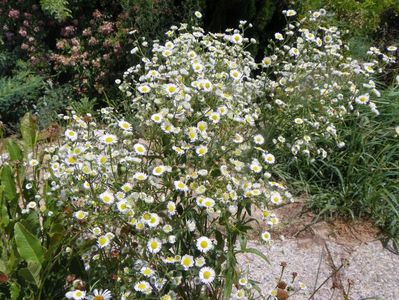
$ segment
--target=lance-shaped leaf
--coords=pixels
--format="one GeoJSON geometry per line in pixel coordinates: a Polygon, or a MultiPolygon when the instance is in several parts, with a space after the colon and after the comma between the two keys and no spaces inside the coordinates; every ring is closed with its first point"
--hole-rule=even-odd
{"type": "Polygon", "coordinates": [[[39,239],[30,232],[19,222],[17,222],[14,227],[14,233],[18,251],[22,258],[28,262],[32,262],[36,263],[37,262],[42,264],[44,260],[44,250],[39,239]]]}
{"type": "Polygon", "coordinates": [[[11,161],[22,161],[23,157],[23,155],[22,151],[18,145],[14,140],[10,139],[7,144],[7,150],[9,154],[9,157],[11,161]]]}
{"type": "Polygon", "coordinates": [[[28,113],[24,115],[25,116],[21,119],[20,128],[21,134],[23,139],[24,145],[27,150],[32,150],[36,144],[38,136],[38,134],[37,119],[30,113],[28,113]]]}
{"type": "Polygon", "coordinates": [[[14,178],[12,172],[11,167],[7,165],[4,165],[1,169],[1,178],[0,182],[3,188],[3,191],[7,200],[11,201],[16,199],[17,197],[16,186],[14,178]]]}

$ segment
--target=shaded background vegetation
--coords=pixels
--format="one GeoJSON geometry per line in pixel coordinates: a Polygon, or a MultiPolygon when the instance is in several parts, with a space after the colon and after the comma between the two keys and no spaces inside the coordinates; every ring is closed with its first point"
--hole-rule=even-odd
{"type": "Polygon", "coordinates": [[[134,58],[129,53],[136,38],[143,35],[149,41],[156,39],[165,40],[164,32],[172,25],[181,22],[190,23],[195,10],[203,12],[203,25],[205,29],[214,32],[223,31],[227,28],[235,28],[240,20],[247,20],[255,26],[248,32],[249,37],[253,37],[260,42],[250,49],[258,58],[262,57],[268,40],[274,32],[279,31],[286,23],[281,11],[289,6],[303,12],[324,7],[334,14],[337,25],[350,30],[351,43],[354,54],[360,56],[376,41],[380,44],[387,44],[397,39],[399,29],[399,4],[393,0],[367,0],[363,1],[349,0],[308,0],[292,2],[285,0],[116,0],[109,1],[101,0],[90,1],[73,0],[5,0],[0,3],[0,111],[0,119],[12,132],[19,118],[28,110],[33,110],[42,115],[40,121],[42,126],[48,125],[55,117],[57,112],[74,103],[78,110],[81,99],[91,102],[93,107],[104,105],[105,99],[114,99],[120,97],[113,81],[120,77],[127,65],[132,65],[134,58]]]}

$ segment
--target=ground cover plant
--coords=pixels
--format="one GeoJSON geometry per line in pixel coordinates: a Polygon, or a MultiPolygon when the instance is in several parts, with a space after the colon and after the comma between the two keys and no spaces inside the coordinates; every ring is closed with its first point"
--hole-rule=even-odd
{"type": "MultiPolygon", "coordinates": [[[[2,154],[0,195],[2,220],[0,225],[2,236],[0,273],[0,295],[13,299],[67,298],[72,299],[249,299],[280,298],[278,286],[267,294],[260,290],[248,271],[238,267],[237,254],[247,252],[260,256],[267,266],[268,258],[256,249],[247,247],[247,235],[254,220],[251,216],[254,209],[260,210],[266,225],[258,235],[261,242],[272,243],[270,229],[280,221],[272,209],[294,199],[288,188],[296,175],[310,184],[329,186],[342,177],[342,171],[332,180],[322,177],[346,166],[348,183],[368,181],[368,176],[354,182],[347,158],[355,164],[361,161],[364,175],[373,167],[379,176],[367,208],[371,212],[377,209],[376,200],[383,186],[390,204],[383,207],[383,214],[392,216],[382,222],[396,222],[395,193],[397,143],[394,136],[394,117],[381,123],[377,117],[390,111],[391,103],[380,101],[376,78],[386,65],[394,62],[394,45],[383,51],[370,49],[368,62],[352,59],[337,27],[330,25],[324,9],[308,13],[307,18],[298,18],[295,10],[283,11],[289,23],[283,31],[276,33],[262,61],[258,63],[247,49],[257,41],[244,36],[251,24],[241,20],[238,29],[228,29],[223,33],[210,33],[195,24],[203,16],[197,11],[190,25],[183,23],[166,31],[166,40],[149,42],[144,37],[137,39],[131,52],[138,61],[115,80],[115,85],[125,96],[126,100],[92,114],[80,114],[73,110],[59,116],[62,128],[54,127],[55,135],[41,136],[37,128],[37,119],[29,114],[21,122],[22,143],[11,139],[2,143],[7,153],[2,154]],[[389,138],[389,144],[374,139],[371,130],[389,138]],[[361,138],[352,141],[351,131],[354,126],[361,138]],[[387,169],[389,173],[389,186],[385,185],[387,169]],[[365,150],[359,158],[356,147],[365,150]]],[[[366,205],[356,203],[357,184],[334,205],[345,207],[349,195],[353,196],[353,207],[366,205]]],[[[324,197],[319,207],[323,209],[334,201],[335,193],[324,197]]],[[[292,292],[298,294],[304,285],[296,285],[292,292]]]]}

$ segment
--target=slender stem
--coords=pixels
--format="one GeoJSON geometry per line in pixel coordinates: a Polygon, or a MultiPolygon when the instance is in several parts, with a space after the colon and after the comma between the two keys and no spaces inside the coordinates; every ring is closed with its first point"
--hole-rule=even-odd
{"type": "Polygon", "coordinates": [[[341,270],[340,269],[344,267],[344,264],[341,264],[335,271],[330,274],[331,275],[327,277],[311,295],[307,300],[311,300],[320,288],[332,277],[337,273],[341,270]]]}

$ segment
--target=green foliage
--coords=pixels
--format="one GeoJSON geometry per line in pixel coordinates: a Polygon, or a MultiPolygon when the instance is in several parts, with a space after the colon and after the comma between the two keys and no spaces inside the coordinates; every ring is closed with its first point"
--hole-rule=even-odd
{"type": "Polygon", "coordinates": [[[26,150],[15,140],[9,139],[6,146],[10,160],[0,167],[0,274],[3,280],[0,286],[0,299],[62,299],[63,293],[58,287],[63,285],[65,275],[73,258],[65,257],[65,241],[73,241],[73,236],[67,234],[66,229],[63,225],[63,219],[56,209],[56,202],[47,196],[49,189],[49,183],[43,179],[38,168],[30,167],[28,155],[35,146],[38,132],[35,120],[29,114],[24,117],[21,127],[24,144],[29,146],[26,150]],[[36,196],[39,190],[43,191],[47,206],[39,208],[42,204],[37,202],[36,196]],[[27,183],[36,178],[30,188],[27,183]],[[32,204],[36,204],[36,210],[32,204]],[[40,183],[37,178],[41,178],[40,183]]]}
{"type": "Polygon", "coordinates": [[[24,146],[27,151],[32,151],[34,148],[36,144],[38,139],[38,135],[37,118],[33,116],[32,115],[31,113],[27,113],[21,120],[20,128],[24,146]]]}
{"type": "Polygon", "coordinates": [[[9,75],[11,69],[14,67],[16,58],[14,54],[11,52],[4,50],[3,51],[0,47],[0,76],[4,76],[9,75]]]}
{"type": "Polygon", "coordinates": [[[15,72],[13,76],[0,78],[0,111],[1,121],[11,125],[16,124],[20,117],[26,112],[32,109],[32,105],[36,102],[40,95],[40,92],[44,85],[43,79],[30,70],[23,64],[19,64],[19,68],[15,72]]]}
{"type": "Polygon", "coordinates": [[[298,1],[297,6],[304,12],[311,10],[317,10],[321,8],[324,8],[336,14],[337,20],[340,24],[342,26],[356,32],[365,33],[374,33],[377,29],[382,20],[382,16],[385,11],[392,10],[399,12],[399,2],[395,0],[366,0],[362,1],[354,0],[306,0],[302,1],[298,1]]]}
{"type": "Polygon", "coordinates": [[[395,130],[395,126],[399,123],[399,92],[396,88],[387,90],[377,103],[381,111],[381,115],[376,117],[371,115],[367,115],[349,120],[341,125],[339,130],[345,139],[346,148],[331,155],[324,161],[317,161],[313,163],[296,161],[292,163],[290,173],[305,183],[309,192],[313,195],[309,205],[321,214],[330,215],[346,215],[352,217],[361,217],[372,218],[391,239],[399,246],[399,189],[398,185],[399,179],[399,136],[395,130]]]}
{"type": "Polygon", "coordinates": [[[18,252],[22,259],[27,262],[28,265],[27,268],[34,281],[36,285],[40,285],[40,273],[42,269],[42,265],[44,261],[44,250],[39,239],[26,229],[22,224],[18,222],[14,226],[14,237],[18,252]]]}
{"type": "Polygon", "coordinates": [[[58,21],[64,21],[69,17],[71,17],[71,11],[68,7],[69,3],[68,4],[68,0],[40,0],[40,4],[43,11],[47,12],[51,15],[55,17],[58,21]]]}
{"type": "Polygon", "coordinates": [[[97,100],[96,98],[91,99],[87,97],[85,97],[80,100],[81,101],[73,101],[70,106],[71,106],[73,110],[77,112],[79,115],[83,115],[90,114],[94,112],[94,108],[96,104],[97,100]]]}
{"type": "Polygon", "coordinates": [[[39,116],[38,121],[40,128],[44,128],[48,126],[51,122],[54,122],[57,118],[58,113],[63,112],[68,105],[72,102],[73,96],[73,89],[69,84],[65,84],[60,86],[55,86],[51,84],[46,85],[42,96],[38,99],[35,111],[35,113],[39,116]]]}

